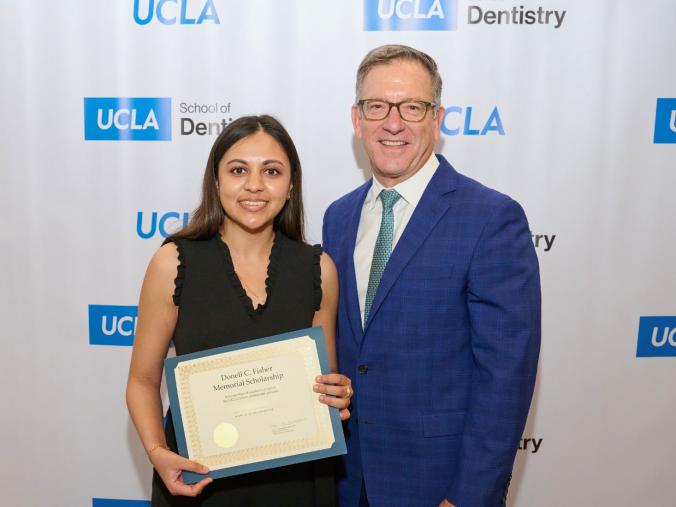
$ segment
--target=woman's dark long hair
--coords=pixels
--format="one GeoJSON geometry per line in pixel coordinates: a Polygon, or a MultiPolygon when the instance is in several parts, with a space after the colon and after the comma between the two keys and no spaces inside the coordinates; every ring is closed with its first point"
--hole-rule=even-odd
{"type": "Polygon", "coordinates": [[[201,202],[194,212],[187,226],[170,236],[169,240],[180,238],[195,239],[208,239],[217,234],[226,217],[221,204],[217,187],[218,171],[218,164],[225,153],[238,141],[258,132],[264,132],[276,140],[285,152],[291,166],[291,190],[289,199],[275,219],[274,228],[293,240],[304,241],[304,217],[302,197],[302,179],[301,166],[296,148],[289,134],[279,121],[268,115],[242,117],[227,125],[215,141],[209,155],[203,180],[201,202]]]}

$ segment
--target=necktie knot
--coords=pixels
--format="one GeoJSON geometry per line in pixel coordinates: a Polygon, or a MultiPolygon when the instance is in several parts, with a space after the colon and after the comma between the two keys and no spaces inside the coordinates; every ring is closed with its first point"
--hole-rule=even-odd
{"type": "Polygon", "coordinates": [[[391,211],[393,207],[396,203],[401,197],[401,196],[396,190],[392,189],[384,189],[380,192],[379,196],[381,200],[383,206],[383,210],[391,211]]]}

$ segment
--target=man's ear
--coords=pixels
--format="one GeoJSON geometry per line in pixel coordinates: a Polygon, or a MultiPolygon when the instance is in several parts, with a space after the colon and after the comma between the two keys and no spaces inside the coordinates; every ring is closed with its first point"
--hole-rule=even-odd
{"type": "Polygon", "coordinates": [[[442,105],[437,110],[435,121],[435,140],[439,138],[441,125],[442,125],[444,117],[445,109],[442,105]]]}
{"type": "Polygon", "coordinates": [[[361,128],[361,124],[362,118],[361,120],[359,109],[357,105],[353,103],[351,111],[351,115],[354,132],[357,138],[361,139],[362,135],[361,128]]]}

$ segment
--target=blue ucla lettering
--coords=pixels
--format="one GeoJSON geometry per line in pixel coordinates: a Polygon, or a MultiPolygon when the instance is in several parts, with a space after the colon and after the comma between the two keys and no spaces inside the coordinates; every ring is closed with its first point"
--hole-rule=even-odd
{"type": "Polygon", "coordinates": [[[154,236],[156,231],[157,217],[157,212],[151,212],[151,223],[150,228],[147,233],[143,231],[143,212],[139,211],[137,214],[137,235],[143,239],[148,239],[154,236]]]}
{"type": "Polygon", "coordinates": [[[479,129],[473,129],[470,127],[471,123],[472,111],[472,106],[467,106],[466,111],[464,125],[464,129],[463,133],[466,135],[479,135],[479,129]]]}
{"type": "Polygon", "coordinates": [[[139,8],[140,0],[134,0],[134,19],[137,24],[141,25],[145,25],[149,23],[152,19],[153,13],[153,6],[154,0],[149,0],[148,5],[147,14],[145,18],[140,18],[139,8]]]}
{"type": "Polygon", "coordinates": [[[176,17],[171,18],[164,15],[164,6],[170,1],[173,3],[177,3],[176,0],[157,0],[156,16],[159,22],[166,25],[176,24],[176,17]]]}
{"type": "Polygon", "coordinates": [[[154,211],[150,213],[150,222],[148,228],[144,231],[144,212],[140,211],[137,214],[137,218],[136,231],[138,236],[143,239],[148,239],[153,237],[158,232],[163,237],[168,237],[172,231],[167,231],[167,222],[171,220],[179,221],[182,220],[182,225],[184,228],[188,224],[190,215],[189,212],[185,212],[181,215],[179,212],[171,211],[165,213],[160,216],[158,212],[154,211]]]}
{"type": "Polygon", "coordinates": [[[458,106],[450,106],[445,108],[444,117],[442,121],[441,128],[442,133],[449,136],[453,136],[461,134],[466,135],[485,135],[490,132],[495,132],[501,135],[505,135],[503,124],[497,106],[494,107],[491,113],[481,129],[476,128],[472,128],[472,119],[473,109],[470,105],[464,109],[458,106]],[[450,128],[449,122],[453,115],[458,115],[458,119],[463,119],[462,124],[462,128],[450,128]]]}
{"type": "MultiPolygon", "coordinates": [[[[143,9],[143,14],[141,11],[141,0],[134,0],[134,19],[137,24],[142,25],[146,25],[152,21],[153,15],[161,23],[165,25],[173,25],[178,23],[184,25],[201,24],[207,21],[211,21],[215,24],[220,24],[220,20],[214,4],[212,0],[205,0],[198,18],[190,17],[188,13],[189,7],[191,0],[157,0],[157,4],[154,0],[147,0],[147,9],[143,9]]],[[[196,5],[193,0],[192,5],[196,5]]],[[[191,9],[193,13],[196,10],[191,9]]]]}
{"type": "Polygon", "coordinates": [[[446,135],[452,136],[460,134],[460,128],[454,129],[449,129],[447,126],[447,118],[452,114],[462,114],[463,110],[461,107],[455,106],[450,106],[445,108],[444,115],[442,122],[441,128],[442,132],[446,135]]]}
{"type": "Polygon", "coordinates": [[[181,5],[181,23],[184,24],[195,24],[195,19],[188,18],[187,13],[187,2],[183,1],[181,5]]]}
{"type": "Polygon", "coordinates": [[[482,130],[480,135],[485,135],[489,131],[496,131],[500,135],[505,135],[504,129],[502,123],[498,110],[497,106],[495,106],[491,114],[485,124],[482,130]]]}
{"type": "Polygon", "coordinates": [[[180,217],[179,213],[175,212],[167,212],[160,218],[159,225],[159,230],[160,234],[164,237],[168,237],[169,233],[167,232],[165,227],[167,220],[172,219],[178,220],[180,217]]]}

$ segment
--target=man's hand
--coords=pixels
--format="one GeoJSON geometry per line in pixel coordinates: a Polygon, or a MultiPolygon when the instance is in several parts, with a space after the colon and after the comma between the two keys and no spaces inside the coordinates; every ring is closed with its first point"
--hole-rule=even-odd
{"type": "Polygon", "coordinates": [[[351,398],[354,393],[351,386],[351,380],[342,374],[332,373],[331,374],[321,375],[315,378],[316,384],[312,387],[316,393],[320,393],[319,400],[322,403],[339,409],[340,416],[341,420],[348,420],[351,414],[348,408],[351,402],[351,398]]]}
{"type": "Polygon", "coordinates": [[[439,504],[439,507],[455,507],[454,504],[451,503],[445,499],[439,504]]]}

